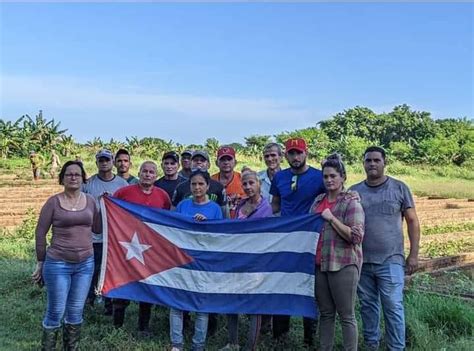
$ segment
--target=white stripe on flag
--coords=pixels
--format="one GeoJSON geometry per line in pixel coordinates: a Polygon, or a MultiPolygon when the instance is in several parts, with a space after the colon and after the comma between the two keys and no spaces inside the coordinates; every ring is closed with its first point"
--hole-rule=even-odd
{"type": "Polygon", "coordinates": [[[194,292],[213,294],[213,293],[226,294],[289,294],[314,297],[314,275],[303,273],[285,273],[281,272],[249,273],[232,273],[197,271],[176,267],[166,271],[150,276],[140,282],[163,287],[172,288],[194,292]]]}
{"type": "Polygon", "coordinates": [[[315,232],[303,231],[297,231],[290,233],[261,232],[253,234],[235,234],[198,232],[175,228],[147,222],[146,224],[175,245],[183,249],[218,252],[243,253],[268,253],[283,252],[310,253],[314,254],[319,234],[315,232]],[[229,240],[230,236],[234,240],[229,240]]]}

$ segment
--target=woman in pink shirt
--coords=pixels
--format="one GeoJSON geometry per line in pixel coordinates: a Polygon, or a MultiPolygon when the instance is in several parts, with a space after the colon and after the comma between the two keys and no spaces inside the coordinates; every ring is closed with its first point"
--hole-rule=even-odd
{"type": "Polygon", "coordinates": [[[64,349],[71,350],[78,348],[81,326],[83,319],[83,311],[94,269],[92,238],[92,231],[101,233],[101,222],[99,212],[95,200],[91,196],[81,192],[81,185],[86,182],[86,176],[82,163],[75,161],[69,161],[64,164],[59,175],[59,184],[64,186],[63,192],[50,197],[41,210],[35,234],[37,263],[36,268],[32,276],[33,280],[41,285],[44,280],[47,292],[47,305],[43,323],[42,350],[56,350],[57,338],[60,329],[63,324],[63,341],[64,349]],[[47,247],[46,236],[51,227],[52,235],[49,247],[47,247]]]}

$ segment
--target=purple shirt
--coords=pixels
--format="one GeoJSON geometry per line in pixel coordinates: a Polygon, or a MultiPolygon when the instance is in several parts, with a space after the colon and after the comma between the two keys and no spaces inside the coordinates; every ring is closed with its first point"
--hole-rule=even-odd
{"type": "MultiPolygon", "coordinates": [[[[246,215],[246,219],[250,218],[254,219],[259,218],[271,217],[273,213],[272,214],[272,209],[270,204],[269,204],[268,200],[262,197],[260,202],[257,206],[256,209],[247,216],[246,215]]],[[[240,211],[242,207],[249,199],[247,198],[242,200],[241,200],[236,210],[237,217],[236,218],[242,219],[242,217],[240,217],[240,211]]]]}

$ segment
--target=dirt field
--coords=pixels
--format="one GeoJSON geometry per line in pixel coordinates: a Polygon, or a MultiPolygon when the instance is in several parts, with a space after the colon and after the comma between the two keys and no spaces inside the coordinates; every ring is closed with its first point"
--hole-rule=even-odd
{"type": "MultiPolygon", "coordinates": [[[[37,214],[48,197],[62,190],[62,187],[56,184],[51,180],[42,180],[35,184],[30,181],[21,180],[17,180],[12,177],[2,175],[0,178],[0,228],[6,228],[10,230],[21,223],[25,217],[28,209],[32,208],[37,214]]],[[[420,198],[416,198],[417,211],[423,231],[431,227],[441,227],[453,225],[461,225],[474,222],[474,202],[466,199],[431,199],[426,197],[420,198]]],[[[474,236],[474,231],[470,230],[459,231],[446,229],[448,231],[438,233],[435,235],[422,236],[421,244],[423,245],[433,241],[449,241],[463,239],[471,240],[474,236]]]]}

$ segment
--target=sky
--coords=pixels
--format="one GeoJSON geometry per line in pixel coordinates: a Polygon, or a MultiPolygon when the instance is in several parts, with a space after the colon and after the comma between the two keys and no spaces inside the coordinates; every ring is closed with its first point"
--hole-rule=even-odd
{"type": "Polygon", "coordinates": [[[429,111],[434,118],[474,118],[474,3],[217,3],[81,3],[0,3],[0,119],[15,120],[25,114],[35,116],[41,109],[45,118],[54,119],[81,143],[99,136],[104,140],[151,136],[186,144],[202,144],[211,136],[223,143],[244,142],[244,137],[252,135],[270,135],[316,125],[320,121],[358,105],[368,107],[378,113],[391,111],[394,106],[406,103],[416,110],[429,111]]]}

